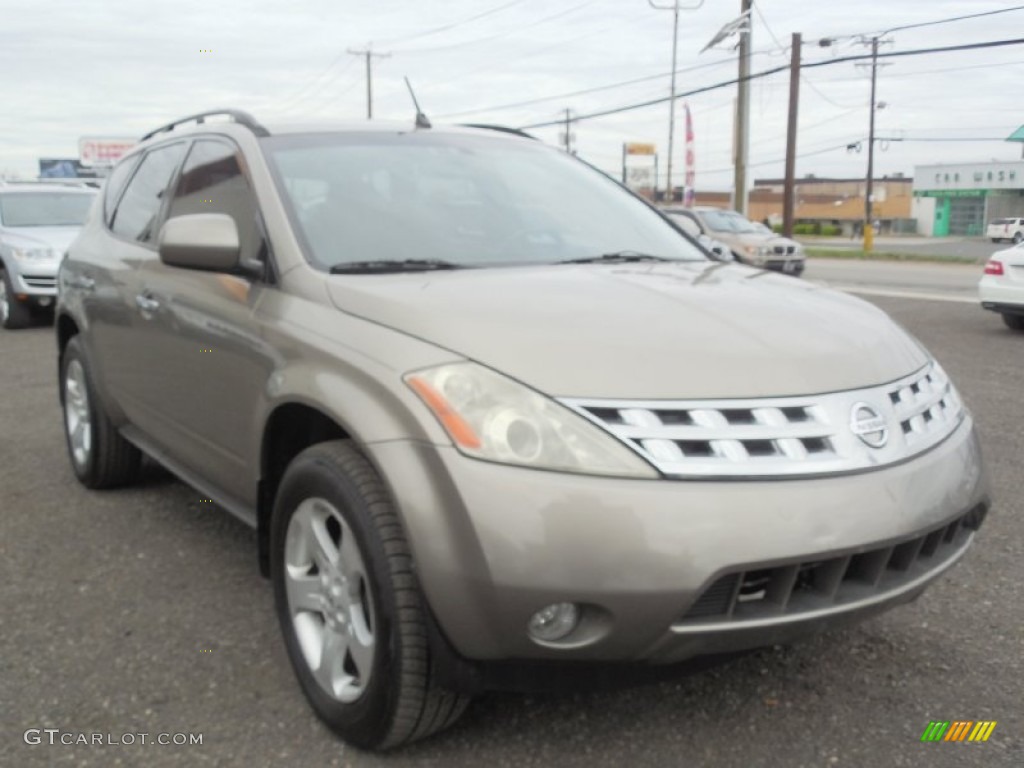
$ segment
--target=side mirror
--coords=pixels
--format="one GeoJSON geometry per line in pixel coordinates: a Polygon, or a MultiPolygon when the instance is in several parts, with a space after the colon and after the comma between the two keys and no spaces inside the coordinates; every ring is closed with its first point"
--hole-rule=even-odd
{"type": "Polygon", "coordinates": [[[182,215],[168,219],[161,228],[158,239],[158,251],[161,262],[176,267],[221,272],[229,272],[239,268],[240,244],[236,223],[230,215],[219,213],[182,215]]]}

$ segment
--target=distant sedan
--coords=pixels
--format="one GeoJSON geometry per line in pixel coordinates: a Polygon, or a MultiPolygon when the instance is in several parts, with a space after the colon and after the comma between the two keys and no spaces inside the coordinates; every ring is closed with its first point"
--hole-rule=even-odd
{"type": "Polygon", "coordinates": [[[1013,330],[1024,331],[1024,241],[1011,248],[994,253],[986,264],[983,276],[979,283],[979,295],[983,308],[1000,313],[1006,325],[1013,330]]]}

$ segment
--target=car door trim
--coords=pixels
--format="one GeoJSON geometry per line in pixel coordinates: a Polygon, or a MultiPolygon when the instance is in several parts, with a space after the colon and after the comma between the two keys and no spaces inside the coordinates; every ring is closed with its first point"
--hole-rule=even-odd
{"type": "Polygon", "coordinates": [[[134,426],[127,425],[120,430],[125,438],[187,485],[197,490],[213,501],[218,506],[224,509],[253,529],[257,528],[258,520],[256,510],[235,496],[224,491],[169,456],[165,451],[158,447],[134,426]]]}

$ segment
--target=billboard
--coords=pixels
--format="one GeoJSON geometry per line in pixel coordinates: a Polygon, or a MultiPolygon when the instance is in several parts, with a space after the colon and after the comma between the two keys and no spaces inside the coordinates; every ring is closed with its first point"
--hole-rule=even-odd
{"type": "Polygon", "coordinates": [[[656,154],[656,147],[653,143],[631,142],[625,144],[625,154],[630,155],[642,155],[651,156],[656,154]]]}
{"type": "Polygon", "coordinates": [[[117,137],[81,137],[79,141],[79,159],[82,166],[110,166],[117,162],[122,156],[136,145],[137,141],[133,138],[117,137]]]}

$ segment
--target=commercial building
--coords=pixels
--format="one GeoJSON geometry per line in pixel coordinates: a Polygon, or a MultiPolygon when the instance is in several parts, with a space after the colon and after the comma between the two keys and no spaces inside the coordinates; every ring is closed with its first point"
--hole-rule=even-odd
{"type": "Polygon", "coordinates": [[[983,236],[987,222],[997,218],[1024,216],[1024,160],[915,166],[913,180],[913,216],[917,219],[919,234],[937,236],[983,236]]]}
{"type": "MultiPolygon", "coordinates": [[[[864,221],[866,179],[824,178],[809,175],[795,181],[794,221],[800,225],[809,225],[849,235],[864,221]]],[[[873,179],[873,215],[884,233],[916,232],[917,225],[911,217],[912,199],[912,179],[901,174],[873,179]]],[[[748,198],[748,213],[751,220],[762,221],[767,220],[773,224],[781,224],[785,181],[781,179],[756,179],[748,198]]],[[[730,193],[697,191],[696,204],[729,208],[730,204],[730,193]]]]}

